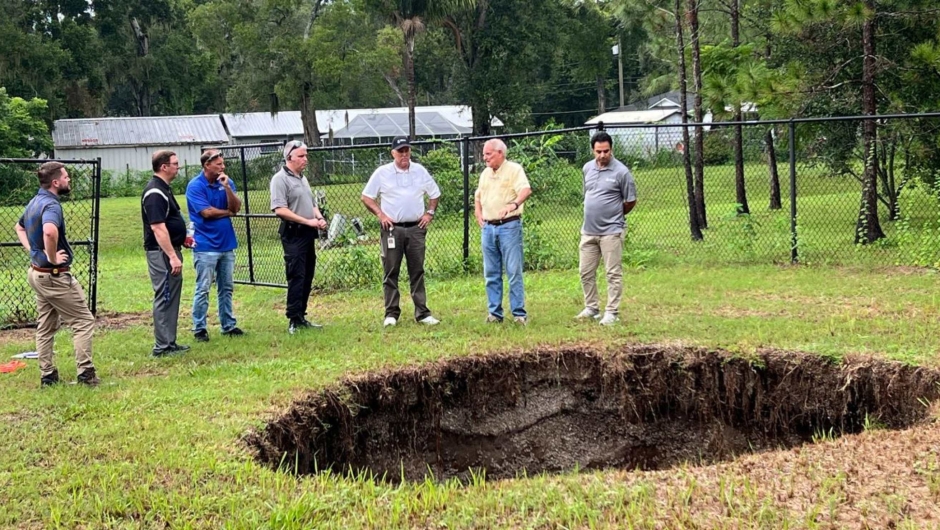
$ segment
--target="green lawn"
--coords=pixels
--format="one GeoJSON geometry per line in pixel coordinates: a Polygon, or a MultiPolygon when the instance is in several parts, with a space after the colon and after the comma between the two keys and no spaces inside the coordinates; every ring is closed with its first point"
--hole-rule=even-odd
{"type": "MultiPolygon", "coordinates": [[[[283,290],[236,286],[235,310],[247,337],[231,340],[219,336],[213,301],[210,311],[210,341],[179,357],[159,360],[149,357],[152,338],[147,314],[152,296],[141,249],[137,198],[103,200],[99,299],[101,312],[141,314],[125,327],[98,330],[94,358],[105,384],[94,390],[67,385],[40,391],[35,360],[26,370],[0,375],[0,448],[0,528],[404,528],[761,527],[817,527],[818,513],[827,512],[827,520],[858,527],[858,504],[885,511],[900,501],[885,488],[862,499],[832,496],[826,488],[846,482],[845,475],[812,468],[823,490],[805,505],[779,505],[774,492],[763,493],[738,469],[711,470],[716,483],[696,483],[694,467],[659,473],[598,471],[465,484],[429,482],[396,486],[355,477],[328,475],[298,478],[254,464],[240,437],[285,409],[295,399],[350,374],[479,353],[528,350],[536,347],[586,343],[602,348],[631,343],[680,343],[747,353],[762,348],[801,350],[834,357],[861,353],[935,367],[940,344],[940,313],[935,274],[929,270],[862,266],[847,267],[754,265],[771,255],[751,249],[752,265],[715,265],[679,242],[670,253],[655,246],[656,233],[669,233],[661,219],[673,219],[682,209],[656,206],[652,196],[648,212],[638,206],[626,259],[649,265],[626,269],[621,326],[609,329],[571,320],[582,307],[576,270],[529,272],[526,277],[529,328],[484,325],[485,297],[480,276],[433,276],[428,283],[430,306],[443,323],[435,328],[420,327],[405,318],[396,329],[382,329],[382,299],[378,280],[358,290],[313,295],[310,317],[327,325],[322,332],[287,336],[283,290]],[[700,496],[727,499],[729,508],[719,519],[698,519],[694,506],[686,508],[686,518],[670,519],[693,491],[700,496]]],[[[564,265],[576,255],[577,207],[556,219],[532,207],[529,224],[564,265]]],[[[27,332],[0,332],[0,360],[35,347],[27,332]]],[[[433,227],[429,255],[454,253],[443,234],[463,230],[455,220],[444,218],[433,227]]],[[[64,379],[76,377],[68,333],[57,336],[57,364],[64,379]]],[[[187,343],[194,273],[187,257],[180,336],[187,343]]],[[[808,195],[805,211],[826,211],[831,195],[808,195]]],[[[926,466],[921,491],[940,483],[940,470],[926,466]]],[[[736,249],[731,229],[726,241],[712,249],[736,249]]],[[[775,226],[777,213],[768,213],[761,227],[775,226]]],[[[325,260],[317,275],[329,275],[331,264],[325,260]]],[[[901,513],[892,521],[914,528],[901,513]]],[[[353,191],[343,208],[355,208],[353,191]]]]}

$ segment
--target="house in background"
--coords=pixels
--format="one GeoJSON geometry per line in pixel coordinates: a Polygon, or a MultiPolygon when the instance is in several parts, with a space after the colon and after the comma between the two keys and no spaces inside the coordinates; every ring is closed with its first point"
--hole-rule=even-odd
{"type": "Polygon", "coordinates": [[[154,151],[168,149],[177,153],[181,166],[198,166],[203,146],[214,146],[228,144],[229,137],[218,114],[195,116],[100,118],[82,119],[63,119],[55,121],[52,133],[56,159],[93,159],[100,158],[102,171],[111,172],[113,176],[152,170],[151,158],[154,151]]]}
{"type": "MultiPolygon", "coordinates": [[[[587,121],[585,125],[596,125],[603,121],[606,130],[614,139],[617,152],[648,158],[663,150],[680,151],[683,147],[683,139],[682,128],[669,126],[682,123],[680,96],[679,91],[671,91],[646,98],[630,104],[620,109],[602,114],[587,121]],[[642,128],[642,124],[656,125],[642,128]],[[630,125],[630,127],[620,127],[616,125],[630,125]]],[[[752,119],[756,117],[756,107],[749,103],[744,106],[745,119],[752,119]]],[[[694,93],[689,92],[686,111],[692,122],[693,103],[694,93]]],[[[703,117],[703,123],[713,123],[712,112],[706,112],[703,117]]],[[[712,127],[705,125],[706,132],[712,127]]],[[[732,111],[729,106],[725,112],[732,111]]]]}

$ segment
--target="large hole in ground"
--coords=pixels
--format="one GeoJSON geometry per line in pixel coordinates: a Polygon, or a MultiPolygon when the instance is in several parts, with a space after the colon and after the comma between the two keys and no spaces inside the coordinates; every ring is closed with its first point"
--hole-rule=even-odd
{"type": "Polygon", "coordinates": [[[509,478],[522,474],[596,468],[661,469],[686,462],[710,463],[748,452],[790,447],[818,438],[858,432],[870,425],[899,429],[926,419],[929,403],[940,395],[940,372],[899,363],[864,359],[837,362],[818,356],[788,352],[764,352],[747,359],[716,351],[652,346],[632,346],[613,353],[575,348],[452,359],[429,365],[356,377],[296,402],[285,414],[245,438],[261,462],[300,473],[323,471],[368,472],[391,481],[424,479],[430,471],[437,479],[465,478],[484,469],[488,478],[509,478]]]}

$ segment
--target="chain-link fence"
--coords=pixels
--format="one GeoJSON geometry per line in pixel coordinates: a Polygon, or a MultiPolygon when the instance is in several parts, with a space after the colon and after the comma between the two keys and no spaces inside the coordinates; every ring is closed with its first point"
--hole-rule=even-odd
{"type": "MultiPolygon", "coordinates": [[[[697,148],[695,124],[690,124],[688,142],[680,124],[612,124],[499,136],[508,146],[508,159],[522,164],[534,189],[524,215],[525,267],[530,270],[577,267],[579,234],[583,218],[582,164],[593,159],[589,138],[602,128],[612,135],[614,155],[632,169],[638,190],[638,204],[630,215],[624,262],[631,266],[679,263],[702,264],[790,263],[936,266],[940,263],[940,216],[937,174],[940,169],[940,115],[879,116],[871,167],[876,179],[877,216],[864,215],[870,208],[862,202],[863,182],[867,180],[862,117],[805,120],[701,124],[702,148],[697,148]],[[884,238],[865,238],[875,219],[884,238]],[[690,164],[688,175],[684,164],[687,151],[690,164]]],[[[361,190],[376,167],[391,161],[388,145],[312,147],[306,173],[331,226],[322,234],[315,285],[321,288],[375,286],[380,282],[379,223],[360,202],[361,190]]],[[[436,217],[428,232],[427,273],[438,277],[482,270],[480,232],[473,215],[473,197],[483,166],[480,154],[488,136],[414,144],[413,159],[427,167],[443,191],[436,217]]],[[[283,261],[275,216],[270,212],[268,183],[282,163],[280,144],[226,146],[227,173],[236,179],[244,198],[245,212],[235,220],[240,244],[236,276],[241,283],[284,285],[283,261]]]]}
{"type": "MultiPolygon", "coordinates": [[[[38,166],[50,160],[16,159],[0,159],[0,258],[0,328],[34,324],[37,314],[34,294],[27,282],[27,271],[30,261],[28,253],[24,250],[16,235],[15,226],[39,188],[37,174],[38,166]]],[[[66,221],[67,237],[74,253],[71,271],[84,287],[90,309],[95,313],[97,302],[97,275],[99,211],[100,161],[83,160],[58,160],[64,163],[71,179],[71,193],[60,197],[66,221]]]]}

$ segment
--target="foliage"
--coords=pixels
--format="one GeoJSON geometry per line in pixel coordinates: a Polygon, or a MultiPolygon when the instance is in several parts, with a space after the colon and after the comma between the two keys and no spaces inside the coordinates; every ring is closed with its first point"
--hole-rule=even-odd
{"type": "Polygon", "coordinates": [[[733,155],[730,134],[730,130],[725,128],[716,128],[705,133],[703,145],[703,160],[706,165],[720,165],[725,164],[732,160],[733,155]]]}
{"type": "Polygon", "coordinates": [[[48,111],[46,101],[38,98],[28,100],[18,97],[10,97],[4,87],[0,86],[0,157],[17,158],[31,158],[52,152],[52,139],[44,119],[48,111]]]}
{"type": "MultiPolygon", "coordinates": [[[[449,148],[442,147],[430,151],[420,158],[420,162],[429,172],[435,180],[441,190],[441,194],[436,215],[447,216],[462,214],[464,205],[464,178],[459,156],[449,148]]],[[[471,210],[473,207],[473,194],[471,190],[469,197],[471,210]]],[[[471,189],[476,184],[471,177],[471,189]]]]}

